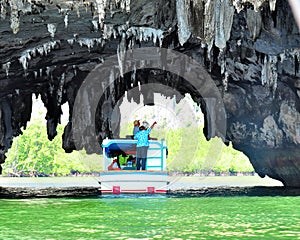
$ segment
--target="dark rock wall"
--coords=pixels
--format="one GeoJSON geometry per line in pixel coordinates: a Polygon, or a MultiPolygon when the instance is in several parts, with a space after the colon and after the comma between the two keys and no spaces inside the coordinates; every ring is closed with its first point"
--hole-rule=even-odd
{"type": "MultiPolygon", "coordinates": [[[[299,104],[300,78],[299,68],[300,54],[300,36],[287,0],[256,1],[224,0],[209,1],[205,0],[155,0],[151,1],[135,0],[52,1],[35,1],[1,0],[0,43],[0,162],[4,161],[6,152],[10,146],[13,138],[21,133],[21,127],[26,127],[26,122],[30,119],[32,94],[40,94],[47,109],[47,118],[48,139],[53,139],[56,135],[56,127],[60,120],[62,103],[68,102],[70,109],[70,119],[63,136],[63,147],[68,153],[76,148],[85,148],[92,153],[105,137],[118,137],[118,120],[111,115],[118,101],[126,91],[136,87],[139,83],[160,83],[175,89],[181,94],[190,93],[195,101],[201,104],[205,117],[205,133],[208,139],[215,135],[211,130],[212,121],[206,109],[206,103],[194,89],[177,75],[154,69],[139,70],[131,74],[122,75],[117,67],[111,67],[113,83],[101,99],[95,114],[95,130],[82,125],[74,133],[72,117],[77,92],[87,76],[98,65],[104,63],[109,56],[117,54],[121,60],[125,59],[124,53],[127,49],[151,46],[163,47],[176,50],[194,58],[204,67],[219,88],[225,107],[227,118],[227,131],[223,139],[227,142],[232,141],[234,147],[248,155],[256,171],[262,176],[266,175],[282,181],[285,185],[300,186],[300,163],[298,149],[300,142],[299,104]],[[96,137],[82,138],[81,146],[75,146],[74,139],[81,133],[96,137]]],[[[90,89],[82,100],[87,106],[91,104],[99,89],[90,89]]],[[[151,103],[153,94],[141,91],[141,93],[127,97],[139,102],[139,94],[144,94],[147,104],[151,103]]],[[[168,91],[160,90],[165,96],[173,96],[168,91]]]]}

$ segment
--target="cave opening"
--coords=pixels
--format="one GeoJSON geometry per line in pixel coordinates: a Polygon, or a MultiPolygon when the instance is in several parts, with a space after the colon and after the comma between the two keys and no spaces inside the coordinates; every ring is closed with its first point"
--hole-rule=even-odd
{"type": "Polygon", "coordinates": [[[132,134],[133,124],[134,120],[139,119],[141,123],[145,121],[150,124],[156,120],[158,124],[152,132],[151,137],[167,140],[169,146],[170,154],[168,160],[169,171],[184,171],[189,172],[210,171],[219,173],[224,172],[253,172],[253,169],[248,159],[244,154],[233,149],[231,145],[225,148],[221,138],[216,137],[217,130],[212,120],[218,117],[210,115],[216,113],[210,110],[211,106],[216,104],[214,98],[203,98],[195,88],[184,79],[175,74],[169,73],[165,71],[150,69],[126,73],[123,78],[117,78],[111,81],[105,92],[101,97],[95,115],[95,128],[97,132],[97,136],[102,139],[106,137],[111,138],[124,138],[132,134]],[[101,136],[101,128],[104,124],[109,131],[101,136]],[[203,108],[209,120],[204,119],[203,108]],[[208,142],[208,136],[203,135],[205,131],[210,134],[208,142]],[[117,89],[111,86],[122,86],[117,89]],[[206,130],[204,130],[205,122],[206,121],[206,130]],[[223,156],[224,149],[226,149],[223,156]]]}
{"type": "MultiPolygon", "coordinates": [[[[110,112],[112,132],[114,138],[121,138],[131,134],[134,120],[139,119],[150,124],[154,121],[159,122],[150,137],[167,140],[169,150],[168,169],[174,172],[202,172],[214,174],[229,174],[233,172],[252,172],[253,168],[244,154],[224,145],[222,139],[215,137],[208,142],[203,133],[204,119],[200,104],[195,102],[190,94],[181,94],[177,90],[165,85],[152,83],[147,85],[148,92],[144,86],[139,85],[124,92],[110,112]],[[144,87],[144,95],[149,97],[149,91],[154,94],[152,98],[145,98],[141,91],[144,87]],[[139,99],[138,103],[132,100],[137,98],[137,94],[139,99]],[[167,98],[163,93],[168,93],[167,98]]],[[[31,120],[28,124],[26,130],[22,129],[23,134],[15,138],[12,146],[8,152],[6,162],[3,166],[5,175],[17,176],[40,175],[52,175],[57,176],[74,173],[100,171],[102,166],[102,157],[99,150],[97,154],[86,154],[85,150],[74,151],[66,154],[61,147],[63,131],[69,120],[69,107],[67,103],[63,104],[60,124],[57,127],[57,136],[51,141],[47,140],[46,119],[47,111],[40,97],[33,94],[32,99],[32,109],[31,120]]]]}
{"type": "MultiPolygon", "coordinates": [[[[180,159],[174,162],[173,170],[181,170],[183,164],[185,171],[197,171],[201,168],[211,169],[220,158],[226,133],[226,121],[225,110],[220,92],[206,70],[187,56],[170,50],[153,48],[141,48],[128,51],[126,61],[120,62],[119,55],[108,58],[91,72],[87,76],[80,87],[72,106],[72,120],[65,129],[65,136],[72,136],[67,139],[75,139],[75,144],[64,147],[65,151],[86,149],[87,153],[100,152],[102,141],[106,138],[119,138],[131,134],[130,125],[136,117],[141,120],[138,113],[146,106],[163,107],[174,119],[174,109],[184,97],[188,92],[190,100],[205,116],[202,127],[192,125],[197,117],[190,114],[196,111],[183,107],[183,120],[177,121],[181,129],[181,135],[177,132],[180,142],[175,144],[178,148],[173,159],[180,159]],[[199,164],[195,158],[196,154],[202,154],[203,163],[199,164]],[[171,107],[167,107],[161,99],[169,99],[171,107]],[[188,124],[193,126],[195,130],[184,131],[188,124]],[[206,153],[198,153],[199,149],[204,149],[206,153]],[[122,108],[126,109],[121,113],[122,108]],[[189,149],[180,146],[190,147],[189,149]],[[188,151],[189,156],[185,156],[188,151]],[[222,138],[217,140],[218,136],[222,138]]],[[[226,169],[236,169],[229,159],[226,169]]],[[[247,170],[254,171],[248,159],[247,170]]],[[[150,124],[155,117],[151,116],[147,120],[150,124]]],[[[166,118],[161,117],[167,123],[172,121],[166,118]]],[[[222,165],[217,171],[223,170],[222,165]]],[[[166,133],[161,138],[167,138],[166,133]]],[[[150,110],[158,112],[162,110],[150,110]]]]}
{"type": "Polygon", "coordinates": [[[150,102],[145,102],[142,94],[140,96],[140,103],[128,100],[129,96],[135,95],[140,91],[139,87],[126,91],[124,95],[117,103],[113,111],[114,115],[120,114],[120,130],[116,137],[122,138],[132,134],[133,124],[133,120],[140,120],[142,125],[150,125],[155,121],[159,122],[151,133],[151,137],[166,140],[169,151],[169,155],[167,160],[169,172],[184,172],[217,175],[234,175],[239,173],[246,174],[254,174],[253,168],[249,160],[243,153],[233,149],[232,144],[226,147],[221,138],[215,136],[209,140],[206,139],[203,132],[204,124],[204,117],[200,105],[194,101],[190,94],[181,94],[167,86],[164,86],[164,90],[168,89],[169,93],[173,92],[173,96],[167,97],[158,91],[163,87],[157,83],[155,88],[152,83],[151,90],[158,90],[153,95],[150,102]],[[178,102],[176,98],[181,98],[178,102]]]}

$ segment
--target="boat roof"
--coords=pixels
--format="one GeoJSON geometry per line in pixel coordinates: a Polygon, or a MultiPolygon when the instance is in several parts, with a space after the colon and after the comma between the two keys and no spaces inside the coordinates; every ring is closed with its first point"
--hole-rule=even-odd
{"type": "MultiPolygon", "coordinates": [[[[136,154],[136,148],[137,140],[129,139],[104,139],[102,144],[103,152],[105,151],[105,153],[109,155],[116,156],[122,154],[127,154],[131,155],[132,154],[136,154]]],[[[161,145],[159,146],[164,148],[166,147],[163,140],[149,140],[150,144],[153,143],[161,145]]]]}
{"type": "Polygon", "coordinates": [[[105,149],[105,152],[106,154],[116,156],[122,154],[134,154],[136,150],[136,146],[137,140],[127,139],[105,139],[102,144],[103,149],[105,149]]]}

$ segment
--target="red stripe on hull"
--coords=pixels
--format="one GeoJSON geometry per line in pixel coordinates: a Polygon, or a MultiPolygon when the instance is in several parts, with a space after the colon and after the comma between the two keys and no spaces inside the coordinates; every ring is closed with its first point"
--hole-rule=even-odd
{"type": "MultiPolygon", "coordinates": [[[[147,190],[143,190],[134,189],[130,190],[121,190],[120,193],[128,193],[132,192],[139,193],[148,193],[148,191],[147,190]]],[[[152,193],[165,193],[168,191],[166,190],[154,190],[156,191],[152,193]]],[[[112,190],[101,190],[101,192],[111,193],[114,191],[112,190]]]]}

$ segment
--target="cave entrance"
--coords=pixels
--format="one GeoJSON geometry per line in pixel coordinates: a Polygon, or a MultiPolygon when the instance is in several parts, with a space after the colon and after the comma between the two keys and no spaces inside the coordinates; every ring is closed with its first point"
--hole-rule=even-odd
{"type": "Polygon", "coordinates": [[[243,172],[252,173],[253,169],[248,158],[243,153],[233,149],[231,145],[225,146],[221,138],[215,137],[208,142],[203,134],[204,122],[204,116],[198,103],[194,102],[190,94],[181,95],[175,90],[169,87],[158,84],[151,84],[151,91],[154,91],[150,101],[144,98],[144,94],[140,94],[140,87],[125,92],[122,98],[119,99],[113,111],[112,116],[118,118],[120,129],[116,128],[112,130],[116,138],[124,138],[132,133],[134,120],[140,120],[142,125],[150,125],[156,120],[158,123],[151,133],[151,137],[166,140],[168,151],[167,165],[168,171],[175,172],[182,172],[206,174],[217,175],[229,175],[238,174],[238,172],[243,172]],[[164,87],[164,92],[169,91],[169,96],[167,97],[158,91],[164,87]],[[137,99],[138,93],[139,102],[132,101],[137,99]]]}
{"type": "MultiPolygon", "coordinates": [[[[214,138],[209,141],[205,139],[203,132],[204,119],[199,105],[193,101],[190,95],[179,96],[178,92],[174,92],[168,97],[163,96],[159,93],[155,93],[153,100],[149,105],[145,105],[143,97],[141,94],[139,104],[130,100],[131,92],[126,92],[122,98],[118,101],[114,110],[116,116],[119,111],[121,129],[119,135],[121,137],[131,134],[134,120],[138,118],[143,122],[144,120],[151,124],[155,119],[158,123],[150,137],[161,139],[163,138],[167,141],[169,153],[168,158],[168,170],[182,172],[191,172],[195,173],[200,172],[220,174],[228,174],[230,171],[235,172],[249,172],[253,171],[252,167],[248,159],[240,152],[233,150],[230,146],[225,148],[220,138],[214,138]],[[214,149],[220,146],[222,147],[222,154],[218,157],[214,149]]],[[[38,174],[44,176],[52,175],[56,176],[74,174],[79,174],[83,172],[96,172],[102,170],[102,156],[86,154],[84,150],[67,153],[61,148],[62,142],[62,134],[64,126],[67,122],[68,114],[68,106],[64,104],[63,108],[62,123],[57,127],[58,134],[51,142],[47,138],[46,122],[44,119],[46,114],[46,110],[41,100],[33,97],[33,105],[31,122],[28,125],[27,129],[23,130],[23,134],[15,138],[12,146],[7,155],[7,160],[3,165],[4,175],[17,176],[25,175],[25,176],[38,174]]]]}

